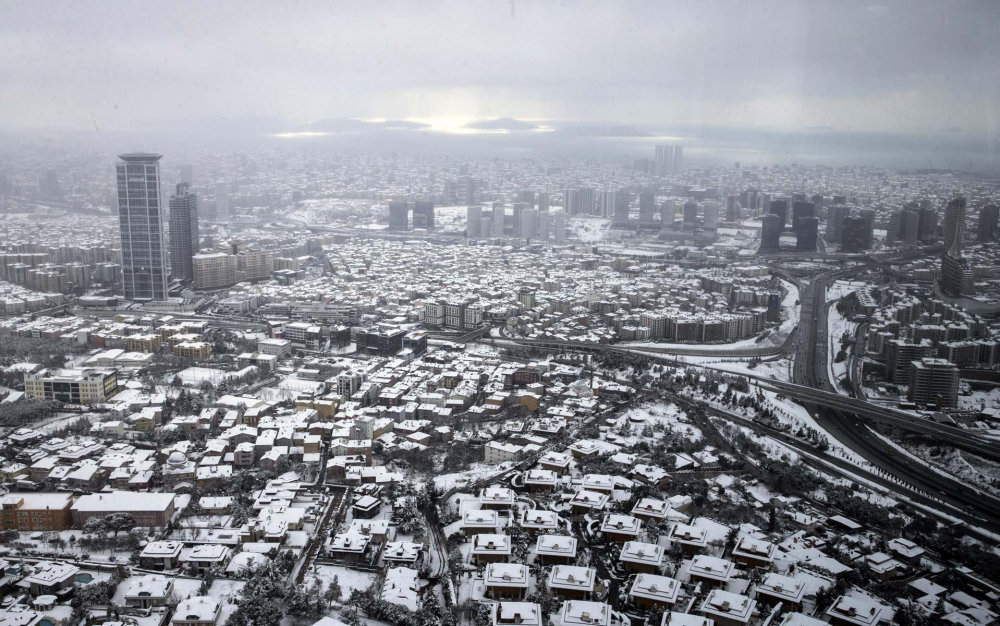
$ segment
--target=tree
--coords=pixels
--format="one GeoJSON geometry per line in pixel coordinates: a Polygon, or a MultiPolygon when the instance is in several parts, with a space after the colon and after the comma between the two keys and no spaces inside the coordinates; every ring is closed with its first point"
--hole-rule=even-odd
{"type": "Polygon", "coordinates": [[[340,602],[343,596],[343,592],[339,580],[339,576],[335,574],[327,589],[324,596],[328,602],[340,602]]]}
{"type": "Polygon", "coordinates": [[[426,531],[425,519],[417,507],[414,499],[408,499],[405,505],[400,512],[398,524],[398,530],[403,533],[418,536],[422,536],[426,531]]]}
{"type": "Polygon", "coordinates": [[[96,517],[92,517],[87,519],[82,528],[83,533],[89,535],[102,535],[107,532],[107,528],[103,519],[96,517]]]}
{"type": "Polygon", "coordinates": [[[135,527],[137,523],[133,515],[129,513],[121,512],[110,514],[104,518],[104,523],[108,530],[112,530],[117,538],[118,531],[129,531],[135,527]]]}

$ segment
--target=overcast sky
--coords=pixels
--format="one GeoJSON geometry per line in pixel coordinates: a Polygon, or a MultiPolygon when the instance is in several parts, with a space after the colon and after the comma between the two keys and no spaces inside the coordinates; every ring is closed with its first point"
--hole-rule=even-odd
{"type": "Polygon", "coordinates": [[[625,2],[449,1],[387,2],[47,2],[0,3],[0,127],[131,129],[197,116],[275,116],[296,124],[326,118],[455,119],[506,117],[541,120],[614,120],[619,122],[794,129],[820,126],[854,130],[995,132],[1000,119],[1000,1],[817,2],[625,2]]]}

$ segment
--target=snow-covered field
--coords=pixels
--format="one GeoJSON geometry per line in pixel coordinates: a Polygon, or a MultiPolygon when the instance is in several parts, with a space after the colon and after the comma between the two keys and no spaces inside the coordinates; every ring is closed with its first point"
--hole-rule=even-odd
{"type": "Polygon", "coordinates": [[[677,360],[682,362],[705,366],[705,367],[732,373],[767,377],[782,381],[790,381],[790,369],[791,361],[785,358],[763,361],[753,368],[749,367],[748,360],[742,357],[726,358],[698,356],[678,356],[677,360]]]}
{"type": "Polygon", "coordinates": [[[683,435],[691,441],[699,441],[703,436],[700,430],[688,421],[686,414],[676,405],[672,403],[650,405],[629,409],[616,420],[615,426],[618,427],[626,423],[632,424],[640,430],[646,425],[662,424],[666,428],[683,435]]]}

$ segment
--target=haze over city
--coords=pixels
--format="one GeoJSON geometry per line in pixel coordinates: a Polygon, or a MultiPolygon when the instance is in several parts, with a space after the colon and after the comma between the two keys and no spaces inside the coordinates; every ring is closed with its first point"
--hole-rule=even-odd
{"type": "Polygon", "coordinates": [[[1000,610],[1000,104],[1000,5],[995,2],[506,2],[6,2],[0,13],[0,626],[997,626],[1000,610]]]}

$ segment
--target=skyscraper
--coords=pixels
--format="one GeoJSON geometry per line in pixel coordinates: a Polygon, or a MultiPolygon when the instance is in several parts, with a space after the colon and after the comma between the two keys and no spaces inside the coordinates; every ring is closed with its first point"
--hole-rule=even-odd
{"type": "Polygon", "coordinates": [[[554,213],[553,230],[554,234],[553,236],[556,244],[564,244],[566,240],[566,215],[565,211],[558,211],[554,213]]]}
{"type": "Polygon", "coordinates": [[[197,195],[190,191],[188,183],[184,182],[177,185],[175,194],[171,195],[169,202],[170,210],[169,222],[170,226],[169,244],[171,265],[171,275],[175,278],[187,281],[193,280],[192,256],[200,250],[198,222],[197,195]]]}
{"type": "Polygon", "coordinates": [[[713,229],[713,230],[718,228],[719,205],[715,202],[706,202],[704,209],[704,229],[713,229]]]}
{"type": "Polygon", "coordinates": [[[640,202],[639,207],[640,211],[639,216],[639,220],[642,224],[654,221],[655,209],[655,202],[654,195],[650,192],[644,192],[640,194],[639,200],[640,202]]]}
{"type": "Polygon", "coordinates": [[[661,228],[672,228],[674,224],[676,213],[676,203],[671,200],[661,203],[661,228]]]}
{"type": "Polygon", "coordinates": [[[215,198],[216,220],[222,222],[228,221],[229,213],[229,206],[228,185],[225,183],[216,183],[215,198]]]}
{"type": "Polygon", "coordinates": [[[680,171],[682,162],[683,146],[658,145],[655,149],[655,175],[660,177],[670,175],[680,171]]]}
{"type": "Polygon", "coordinates": [[[818,217],[798,217],[795,222],[796,246],[796,250],[807,251],[815,251],[817,248],[818,217]]]}
{"type": "Polygon", "coordinates": [[[869,223],[866,217],[860,216],[847,216],[843,218],[841,232],[841,252],[852,253],[861,252],[869,248],[866,243],[869,239],[869,223]]]}
{"type": "Polygon", "coordinates": [[[816,216],[815,205],[811,202],[800,200],[798,201],[794,201],[792,207],[792,223],[793,229],[797,227],[797,222],[800,218],[816,216]]]}
{"type": "Polygon", "coordinates": [[[394,201],[389,203],[388,207],[389,211],[389,230],[393,230],[404,231],[409,230],[409,208],[407,202],[403,201],[394,201]]]}
{"type": "Polygon", "coordinates": [[[964,197],[960,197],[954,199],[949,202],[946,208],[943,226],[943,249],[944,253],[957,258],[961,257],[966,211],[966,201],[964,197]]]}
{"type": "Polygon", "coordinates": [[[973,287],[973,272],[967,261],[962,255],[963,237],[965,224],[966,202],[965,198],[959,197],[950,201],[946,208],[943,226],[944,239],[940,285],[944,292],[951,295],[958,295],[970,293],[973,287]]]}
{"type": "Polygon", "coordinates": [[[433,229],[435,224],[434,213],[434,205],[433,201],[425,200],[419,200],[414,203],[413,212],[413,228],[428,229],[433,229]]]}
{"type": "Polygon", "coordinates": [[[781,219],[782,230],[788,223],[788,199],[775,199],[770,201],[769,208],[769,214],[778,215],[781,219]]]}
{"type": "Polygon", "coordinates": [[[990,204],[982,207],[979,211],[977,233],[977,238],[979,242],[992,240],[993,232],[997,229],[1000,218],[1000,207],[994,204],[990,204]]]}
{"type": "Polygon", "coordinates": [[[922,244],[933,244],[937,237],[938,217],[936,211],[929,207],[922,207],[919,210],[919,216],[917,238],[922,244]]]}
{"type": "Polygon", "coordinates": [[[467,207],[467,220],[466,237],[471,238],[477,238],[481,236],[482,232],[482,209],[481,205],[471,205],[467,207]]]}
{"type": "Polygon", "coordinates": [[[124,296],[127,300],[163,300],[167,298],[167,267],[160,194],[159,161],[163,155],[144,153],[119,154],[121,160],[116,166],[124,296]]]}
{"type": "Polygon", "coordinates": [[[760,251],[776,251],[780,249],[780,238],[783,227],[783,223],[780,215],[771,214],[763,216],[762,221],[760,251]]]}
{"type": "Polygon", "coordinates": [[[493,204],[493,212],[492,216],[493,220],[493,237],[498,238],[504,237],[505,233],[506,209],[505,204],[501,201],[495,201],[493,204]]]}

